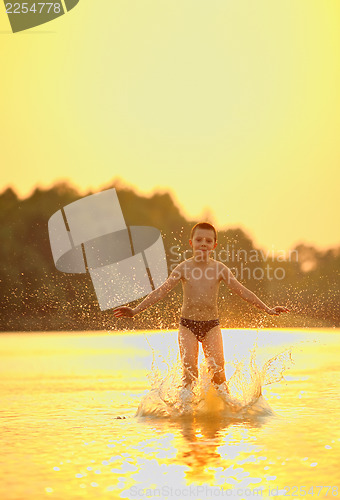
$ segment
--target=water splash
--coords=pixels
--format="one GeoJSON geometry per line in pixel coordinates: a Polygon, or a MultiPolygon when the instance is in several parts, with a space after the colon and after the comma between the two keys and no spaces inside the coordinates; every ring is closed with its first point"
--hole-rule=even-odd
{"type": "Polygon", "coordinates": [[[208,416],[214,414],[228,415],[234,418],[242,418],[256,414],[274,414],[271,408],[262,396],[262,386],[280,381],[284,373],[292,365],[291,348],[281,352],[265,362],[260,369],[256,361],[257,348],[256,344],[249,352],[237,361],[227,361],[226,365],[228,392],[221,390],[217,390],[211,381],[211,377],[205,359],[200,365],[198,379],[191,392],[183,389],[182,376],[182,366],[179,358],[171,365],[153,349],[153,362],[149,377],[151,384],[151,389],[143,398],[140,403],[136,415],[137,417],[151,416],[161,418],[174,418],[186,416],[208,416]]]}

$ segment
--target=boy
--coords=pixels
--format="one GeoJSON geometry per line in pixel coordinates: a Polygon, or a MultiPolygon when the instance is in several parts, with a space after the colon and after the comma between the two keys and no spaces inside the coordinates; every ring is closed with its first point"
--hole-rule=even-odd
{"type": "Polygon", "coordinates": [[[192,385],[198,377],[198,352],[199,342],[201,342],[213,383],[222,397],[229,404],[233,405],[228,395],[224,366],[224,357],[221,330],[219,325],[217,301],[220,281],[224,281],[232,291],[248,302],[269,314],[278,315],[282,312],[289,312],[288,308],[281,306],[270,308],[266,305],[252,292],[237,281],[227,266],[211,258],[210,253],[217,245],[217,235],[214,226],[208,223],[202,222],[197,224],[192,228],[189,243],[193,250],[193,257],[181,262],[172,272],[166,281],[159,287],[153,291],[134,309],[125,306],[116,308],[113,312],[116,317],[132,317],[164,298],[169,291],[182,281],[183,291],[183,302],[178,335],[180,354],[183,365],[183,385],[182,396],[186,399],[192,399],[192,385]]]}

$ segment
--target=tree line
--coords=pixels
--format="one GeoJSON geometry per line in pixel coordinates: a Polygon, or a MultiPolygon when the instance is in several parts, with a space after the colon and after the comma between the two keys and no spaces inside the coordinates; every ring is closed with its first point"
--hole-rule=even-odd
{"type": "MultiPolygon", "coordinates": [[[[20,199],[12,188],[8,188],[0,194],[0,228],[1,240],[0,253],[1,331],[94,330],[173,329],[177,327],[182,297],[180,286],[174,289],[167,298],[131,320],[114,318],[112,311],[100,311],[89,274],[65,274],[56,270],[52,256],[48,233],[48,221],[52,214],[66,205],[82,197],[77,190],[66,183],[59,183],[48,189],[36,189],[28,198],[20,199]]],[[[292,311],[289,315],[274,317],[264,314],[232,294],[226,285],[221,286],[219,304],[222,327],[239,328],[286,327],[340,327],[339,290],[340,247],[321,251],[302,243],[283,255],[274,255],[255,247],[250,237],[241,228],[219,231],[215,256],[231,268],[236,277],[270,306],[281,304],[290,307],[292,311]]],[[[169,271],[184,257],[190,257],[188,242],[191,228],[197,221],[187,220],[175,204],[170,194],[166,192],[143,196],[118,181],[114,181],[108,188],[115,186],[127,225],[153,226],[161,231],[166,252],[169,271]]]]}

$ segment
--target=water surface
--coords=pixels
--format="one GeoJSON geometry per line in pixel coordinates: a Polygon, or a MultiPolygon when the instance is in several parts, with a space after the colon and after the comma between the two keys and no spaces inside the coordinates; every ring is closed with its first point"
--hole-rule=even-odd
{"type": "Polygon", "coordinates": [[[246,359],[247,353],[255,353],[257,366],[261,369],[268,360],[291,348],[294,362],[281,381],[263,386],[263,400],[258,410],[233,415],[222,411],[204,413],[192,412],[181,417],[165,418],[160,415],[135,417],[137,410],[155,383],[172,371],[178,354],[176,332],[116,333],[9,333],[0,335],[1,463],[0,499],[7,500],[51,498],[66,500],[78,499],[161,498],[281,498],[304,497],[308,499],[340,497],[340,428],[339,424],[340,358],[340,330],[223,330],[227,374],[236,360],[246,359]]]}

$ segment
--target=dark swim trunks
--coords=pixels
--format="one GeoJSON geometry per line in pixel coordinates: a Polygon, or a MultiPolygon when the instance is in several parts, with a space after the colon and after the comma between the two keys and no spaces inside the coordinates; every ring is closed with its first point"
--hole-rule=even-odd
{"type": "Polygon", "coordinates": [[[188,319],[181,317],[180,320],[180,324],[187,328],[191,330],[200,342],[202,342],[206,334],[213,328],[219,325],[219,319],[210,320],[206,321],[199,321],[188,319]]]}

